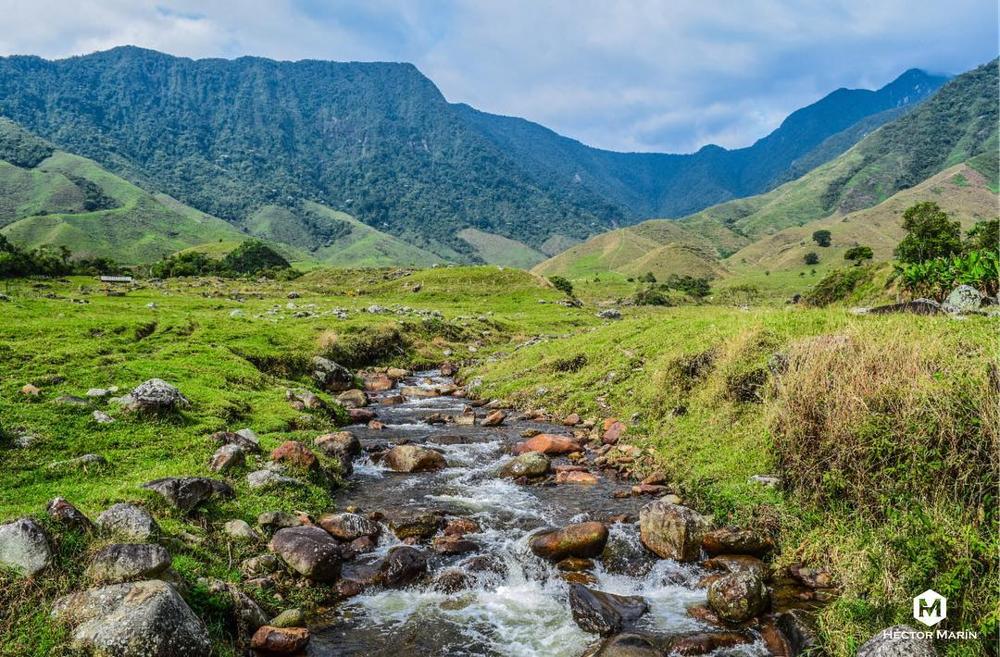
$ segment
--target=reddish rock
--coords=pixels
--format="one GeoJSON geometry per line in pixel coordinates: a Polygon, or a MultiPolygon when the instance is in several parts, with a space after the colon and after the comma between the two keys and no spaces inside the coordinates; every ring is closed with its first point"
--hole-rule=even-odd
{"type": "Polygon", "coordinates": [[[506,413],[500,410],[495,410],[486,415],[486,417],[482,420],[481,425],[486,427],[499,426],[506,420],[506,413]]]}
{"type": "Polygon", "coordinates": [[[306,469],[315,469],[319,467],[319,463],[317,458],[309,448],[297,441],[290,440],[283,443],[273,450],[271,454],[271,460],[295,467],[306,469]]]}
{"type": "Polygon", "coordinates": [[[580,415],[573,413],[564,418],[563,423],[564,426],[572,427],[580,424],[581,420],[580,415]]]}
{"type": "Polygon", "coordinates": [[[459,536],[449,535],[435,537],[432,542],[432,549],[441,554],[450,555],[461,554],[477,550],[479,546],[474,542],[463,538],[459,536]]]}
{"type": "Polygon", "coordinates": [[[361,554],[372,551],[376,546],[375,540],[368,536],[362,536],[349,543],[349,546],[352,551],[357,554],[361,554]]]}
{"type": "Polygon", "coordinates": [[[588,471],[587,467],[582,465],[566,464],[559,464],[552,467],[552,470],[557,473],[564,472],[584,472],[588,471]]]}
{"type": "Polygon", "coordinates": [[[788,568],[788,572],[795,580],[812,589],[833,587],[835,585],[832,574],[828,570],[812,568],[800,565],[793,565],[788,568]]]}
{"type": "Polygon", "coordinates": [[[534,536],[530,541],[530,548],[534,554],[543,558],[557,562],[569,557],[593,558],[601,554],[607,542],[609,534],[607,527],[602,523],[593,521],[568,525],[564,528],[543,532],[534,536]]]}
{"type": "Polygon", "coordinates": [[[638,485],[632,486],[631,490],[634,495],[647,495],[656,496],[665,493],[669,490],[668,487],[662,485],[644,484],[640,484],[638,485]]]}
{"type": "Polygon", "coordinates": [[[442,376],[454,376],[458,371],[458,366],[450,362],[446,362],[441,364],[439,371],[442,376]]]}
{"type": "Polygon", "coordinates": [[[252,649],[274,654],[293,654],[303,650],[310,640],[309,630],[305,628],[279,628],[265,625],[260,627],[254,634],[251,640],[252,649]]]}
{"type": "Polygon", "coordinates": [[[761,578],[766,580],[770,575],[770,570],[768,566],[758,558],[748,555],[718,555],[714,557],[706,560],[702,564],[705,568],[731,573],[746,570],[754,571],[761,578]]]}
{"type": "Polygon", "coordinates": [[[527,440],[516,445],[513,450],[515,454],[521,454],[534,451],[549,455],[560,455],[578,451],[580,447],[576,441],[566,436],[542,433],[535,436],[527,440]]]}
{"type": "Polygon", "coordinates": [[[454,518],[447,523],[444,529],[444,533],[449,536],[463,536],[470,533],[476,533],[480,531],[480,526],[474,519],[468,518],[454,518]]]}
{"type": "Polygon", "coordinates": [[[439,452],[417,445],[406,444],[397,446],[388,451],[383,458],[383,463],[388,467],[397,472],[421,472],[441,469],[446,467],[446,460],[439,452]]]}
{"type": "Polygon", "coordinates": [[[352,408],[347,410],[350,421],[355,424],[366,424],[375,418],[375,413],[367,408],[352,408]]]}
{"type": "Polygon", "coordinates": [[[369,429],[375,430],[379,430],[379,431],[384,429],[383,423],[377,420],[371,420],[367,425],[369,429]]]}
{"type": "Polygon", "coordinates": [[[605,444],[612,445],[617,443],[620,437],[625,430],[626,426],[615,418],[609,418],[604,421],[603,427],[602,440],[605,444]]]}
{"type": "Polygon", "coordinates": [[[774,544],[770,537],[761,532],[750,529],[742,529],[731,527],[726,527],[707,532],[702,541],[702,548],[711,555],[724,554],[743,554],[761,557],[774,550],[774,544]]]}
{"type": "Polygon", "coordinates": [[[394,383],[393,379],[387,373],[365,373],[363,376],[364,390],[377,392],[389,390],[393,387],[394,383]]]}
{"type": "Polygon", "coordinates": [[[596,485],[598,482],[598,477],[589,472],[583,471],[574,471],[568,471],[558,472],[556,478],[556,484],[563,484],[596,485]]]}
{"type": "Polygon", "coordinates": [[[654,471],[654,472],[645,477],[641,482],[641,484],[650,485],[664,485],[667,481],[667,477],[665,473],[661,471],[654,471]]]}
{"type": "Polygon", "coordinates": [[[732,632],[717,632],[715,633],[701,633],[677,638],[671,643],[670,654],[684,656],[706,655],[722,648],[728,648],[751,643],[751,639],[743,634],[732,632]]]}

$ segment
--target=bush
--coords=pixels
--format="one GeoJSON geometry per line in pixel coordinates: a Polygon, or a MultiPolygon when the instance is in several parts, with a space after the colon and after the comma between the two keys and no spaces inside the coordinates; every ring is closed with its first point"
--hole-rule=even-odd
{"type": "Polygon", "coordinates": [[[697,299],[703,298],[709,295],[710,291],[710,283],[708,278],[697,278],[687,275],[680,276],[673,273],[668,279],[666,283],[667,288],[677,290],[689,295],[697,299]]]}
{"type": "Polygon", "coordinates": [[[807,265],[814,265],[818,264],[820,260],[818,255],[814,252],[807,252],[804,257],[804,263],[807,265]]]}
{"type": "Polygon", "coordinates": [[[651,286],[638,291],[633,296],[633,303],[638,306],[642,306],[646,305],[653,306],[670,306],[674,305],[668,295],[667,290],[664,286],[651,286]]]}
{"type": "Polygon", "coordinates": [[[1000,250],[1000,220],[991,220],[977,223],[967,234],[967,239],[964,245],[964,249],[966,252],[974,250],[989,251],[995,252],[1000,250]]]}
{"type": "Polygon", "coordinates": [[[249,240],[242,243],[226,255],[222,262],[222,266],[227,270],[241,274],[254,274],[266,270],[290,268],[290,263],[283,257],[271,248],[259,240],[249,240]]]}
{"type": "Polygon", "coordinates": [[[810,290],[803,297],[803,301],[808,305],[821,307],[847,298],[857,287],[870,281],[874,275],[871,267],[859,267],[850,269],[833,271],[822,279],[810,290]]]}
{"type": "Polygon", "coordinates": [[[813,242],[814,240],[819,247],[829,247],[831,243],[831,232],[828,230],[822,229],[824,230],[818,230],[813,232],[812,236],[813,242]]]}
{"type": "Polygon", "coordinates": [[[657,282],[655,275],[651,272],[647,272],[639,278],[639,281],[652,284],[657,282]]]}
{"type": "Polygon", "coordinates": [[[567,279],[560,276],[551,276],[548,280],[555,288],[568,296],[572,297],[574,293],[573,284],[567,279]]]}
{"type": "Polygon", "coordinates": [[[187,251],[167,257],[151,266],[150,271],[152,276],[160,278],[211,275],[229,277],[254,275],[288,280],[297,276],[297,272],[293,272],[287,260],[270,247],[258,240],[248,240],[240,244],[221,260],[214,259],[201,252],[195,251],[187,251]]]}
{"type": "Polygon", "coordinates": [[[1000,277],[1000,257],[996,250],[974,251],[962,255],[949,258],[936,258],[925,262],[900,265],[896,267],[895,276],[900,282],[901,288],[914,297],[927,297],[941,301],[953,288],[963,284],[973,286],[985,294],[992,296],[997,296],[1000,277]]]}

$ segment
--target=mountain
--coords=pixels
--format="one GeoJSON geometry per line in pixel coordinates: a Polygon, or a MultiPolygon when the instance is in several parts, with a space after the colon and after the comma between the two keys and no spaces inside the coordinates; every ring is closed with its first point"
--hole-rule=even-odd
{"type": "Polygon", "coordinates": [[[307,61],[280,62],[259,58],[190,60],[130,46],[54,62],[23,56],[0,58],[0,113],[65,150],[92,159],[111,172],[147,190],[161,192],[256,235],[285,242],[330,261],[331,248],[344,226],[315,211],[315,205],[346,214],[435,258],[453,261],[503,260],[514,249],[513,263],[531,263],[585,237],[650,216],[678,216],[730,198],[759,192],[790,177],[796,166],[831,158],[892,112],[907,110],[942,83],[943,78],[912,70],[878,91],[840,90],[788,117],[779,129],[750,148],[732,151],[710,146],[693,155],[627,154],[592,149],[526,121],[486,114],[445,100],[434,84],[410,64],[307,61]]]}
{"type": "Polygon", "coordinates": [[[663,246],[659,242],[636,249],[642,238],[669,226],[671,242],[696,250],[706,258],[690,273],[703,272],[711,261],[718,267],[734,268],[755,263],[769,268],[780,263],[801,265],[801,254],[793,250],[790,259],[777,257],[793,244],[812,251],[807,238],[815,228],[829,228],[842,246],[869,241],[881,258],[890,256],[884,244],[900,235],[897,224],[906,203],[934,199],[959,217],[968,219],[991,218],[986,210],[992,206],[994,219],[998,187],[998,101],[998,60],[952,79],[922,104],[871,133],[846,152],[811,171],[764,194],[719,204],[678,220],[656,220],[595,237],[537,266],[535,272],[567,275],[585,268],[588,274],[612,271],[635,275],[634,262],[647,259],[663,246]],[[608,240],[633,245],[626,260],[609,257],[608,240]]]}

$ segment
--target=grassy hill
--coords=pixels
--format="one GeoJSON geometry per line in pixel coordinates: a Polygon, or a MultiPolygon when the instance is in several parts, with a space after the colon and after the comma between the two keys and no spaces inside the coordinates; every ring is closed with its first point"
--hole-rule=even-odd
{"type": "Polygon", "coordinates": [[[483,261],[496,264],[527,269],[547,258],[545,254],[521,242],[473,228],[466,228],[459,232],[458,236],[474,248],[476,253],[483,261]]]}

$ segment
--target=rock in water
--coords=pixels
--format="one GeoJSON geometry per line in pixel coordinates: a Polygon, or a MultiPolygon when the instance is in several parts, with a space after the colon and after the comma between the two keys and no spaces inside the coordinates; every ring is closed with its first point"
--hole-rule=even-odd
{"type": "Polygon", "coordinates": [[[607,527],[601,522],[585,522],[567,526],[563,528],[539,533],[530,539],[530,548],[535,555],[556,562],[569,557],[593,558],[601,554],[607,542],[609,534],[607,527]]]}
{"type": "Polygon", "coordinates": [[[160,379],[154,378],[142,383],[120,400],[122,404],[127,410],[147,412],[172,412],[190,406],[189,400],[174,386],[160,379]]]}
{"type": "Polygon", "coordinates": [[[339,392],[347,390],[353,387],[353,375],[348,369],[328,359],[316,355],[311,362],[313,369],[313,378],[321,387],[331,392],[339,392]]]}
{"type": "Polygon", "coordinates": [[[402,508],[391,508],[384,511],[385,520],[395,535],[402,540],[409,538],[422,539],[428,539],[436,533],[441,523],[441,517],[431,512],[423,510],[402,508]]]}
{"type": "Polygon", "coordinates": [[[408,546],[400,546],[391,549],[379,568],[380,576],[385,585],[391,587],[401,587],[414,581],[426,573],[428,567],[427,558],[421,550],[408,546]]]}
{"type": "Polygon", "coordinates": [[[665,653],[661,650],[648,638],[639,634],[627,633],[622,633],[607,639],[602,645],[594,657],[662,657],[665,653]]]}
{"type": "Polygon", "coordinates": [[[539,434],[526,441],[518,443],[514,446],[513,450],[515,454],[522,454],[533,451],[549,455],[560,455],[579,451],[580,447],[577,441],[569,437],[551,434],[539,434]]]}
{"type": "Polygon", "coordinates": [[[310,635],[308,629],[299,627],[282,628],[266,625],[259,628],[254,634],[251,640],[251,648],[270,654],[292,654],[297,653],[304,649],[310,640],[310,635]]]}
{"type": "Polygon", "coordinates": [[[753,570],[741,570],[725,575],[712,583],[708,590],[708,606],[722,620],[733,623],[743,622],[763,612],[768,607],[768,593],[765,585],[759,574],[753,570]]]}
{"type": "Polygon", "coordinates": [[[368,402],[366,394],[362,390],[356,389],[350,389],[340,393],[337,397],[337,401],[348,408],[361,408],[367,406],[368,402]]]}
{"type": "Polygon", "coordinates": [[[270,540],[269,549],[279,555],[293,570],[310,579],[323,582],[331,582],[337,579],[341,571],[342,553],[339,543],[322,528],[313,525],[279,529],[270,540]]]}
{"type": "Polygon", "coordinates": [[[61,598],[54,605],[53,616],[72,627],[72,642],[74,647],[99,654],[117,657],[208,657],[211,653],[211,645],[207,629],[172,586],[160,580],[150,580],[91,589],[61,598]]]}
{"type": "Polygon", "coordinates": [[[701,515],[689,508],[662,500],[657,500],[644,506],[640,512],[640,538],[646,547],[662,558],[674,559],[678,561],[694,561],[699,557],[702,539],[708,528],[708,521],[701,515]]]}
{"type": "Polygon", "coordinates": [[[362,448],[360,441],[350,432],[346,431],[340,431],[319,436],[314,441],[315,446],[328,455],[336,457],[343,463],[349,462],[361,454],[362,448]]]}
{"type": "Polygon", "coordinates": [[[640,596],[621,596],[590,589],[580,584],[571,584],[569,594],[569,601],[573,617],[579,626],[586,631],[606,636],[619,633],[623,628],[637,620],[649,610],[648,603],[640,596]]]}
{"type": "Polygon", "coordinates": [[[550,459],[544,454],[540,452],[528,452],[515,457],[502,466],[499,473],[501,477],[515,478],[524,477],[536,477],[543,476],[549,472],[551,465],[550,459]]]}
{"type": "Polygon", "coordinates": [[[47,536],[42,528],[32,518],[23,518],[0,526],[0,565],[13,570],[25,576],[33,576],[49,565],[52,556],[47,536]]]}
{"type": "Polygon", "coordinates": [[[109,508],[97,517],[96,523],[101,530],[115,536],[129,540],[144,541],[154,538],[160,533],[160,529],[148,512],[141,508],[127,503],[118,503],[109,508]]]}
{"type": "Polygon", "coordinates": [[[384,464],[396,472],[419,472],[443,469],[446,465],[445,458],[437,451],[416,445],[400,445],[388,451],[383,458],[384,464]]]}
{"type": "Polygon", "coordinates": [[[338,513],[334,514],[327,514],[319,518],[318,524],[337,539],[344,541],[352,541],[363,536],[374,538],[380,533],[380,526],[376,523],[361,515],[352,513],[338,513]]]}
{"type": "Polygon", "coordinates": [[[161,546],[152,544],[112,544],[99,551],[93,558],[85,573],[89,579],[99,582],[121,582],[134,579],[147,579],[157,576],[170,567],[172,561],[169,552],[161,546]]]}
{"type": "Polygon", "coordinates": [[[937,657],[932,641],[928,639],[906,638],[913,637],[919,631],[912,627],[904,625],[898,625],[883,630],[859,648],[856,657],[937,657]]]}
{"type": "Polygon", "coordinates": [[[773,541],[761,532],[749,529],[742,529],[731,527],[727,527],[706,532],[702,540],[702,546],[709,555],[729,554],[740,554],[761,557],[774,549],[773,541]]]}

